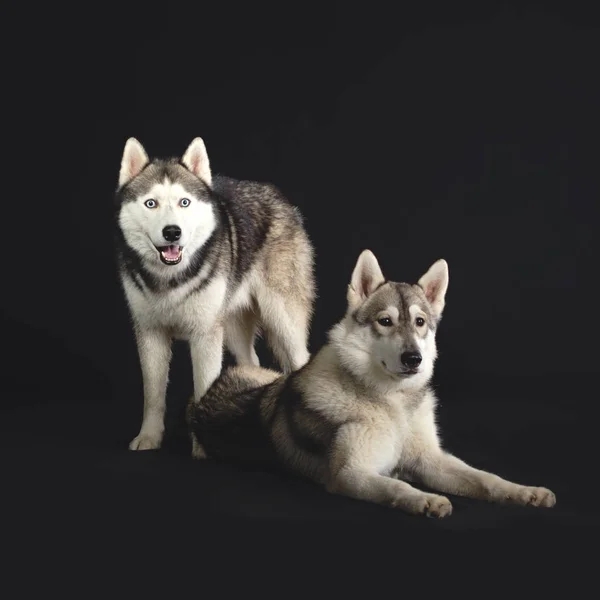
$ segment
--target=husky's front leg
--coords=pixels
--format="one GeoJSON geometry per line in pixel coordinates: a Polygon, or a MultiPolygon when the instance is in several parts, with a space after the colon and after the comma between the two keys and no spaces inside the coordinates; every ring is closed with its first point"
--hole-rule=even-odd
{"type": "Polygon", "coordinates": [[[330,479],[327,486],[328,491],[371,502],[403,510],[411,514],[442,518],[452,513],[452,506],[447,498],[418,490],[406,482],[382,475],[378,471],[378,466],[386,462],[386,455],[394,451],[394,441],[389,439],[385,431],[375,431],[361,424],[353,423],[342,427],[338,433],[331,453],[330,470],[330,479]]]}
{"type": "Polygon", "coordinates": [[[164,431],[164,416],[166,404],[166,394],[169,366],[171,358],[171,339],[162,329],[156,329],[136,328],[136,338],[143,380],[144,394],[144,404],[142,425],[139,434],[132,441],[128,447],[132,450],[148,450],[160,448],[164,431]]]}
{"type": "MultiPolygon", "coordinates": [[[[190,340],[190,347],[194,384],[194,402],[199,403],[210,387],[219,376],[222,368],[224,332],[223,327],[217,325],[212,330],[194,335],[190,340]]],[[[192,457],[199,459],[207,457],[204,450],[192,434],[192,457]]]]}
{"type": "Polygon", "coordinates": [[[544,487],[531,487],[518,484],[508,481],[494,474],[473,468],[458,458],[441,450],[423,454],[420,459],[415,474],[421,482],[432,489],[451,494],[496,502],[543,507],[553,507],[556,501],[554,493],[544,487]]]}

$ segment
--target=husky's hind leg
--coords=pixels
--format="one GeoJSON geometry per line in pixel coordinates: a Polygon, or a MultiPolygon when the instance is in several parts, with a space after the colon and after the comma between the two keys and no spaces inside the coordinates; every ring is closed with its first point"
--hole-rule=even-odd
{"type": "Polygon", "coordinates": [[[310,357],[308,350],[308,336],[315,294],[315,284],[313,270],[313,251],[310,241],[303,229],[297,214],[285,214],[273,222],[271,231],[272,241],[269,246],[261,269],[259,282],[253,290],[259,309],[261,324],[268,344],[283,371],[288,372],[298,370],[307,363],[310,357]]]}
{"type": "Polygon", "coordinates": [[[310,355],[307,349],[310,311],[299,303],[290,298],[285,299],[281,296],[267,291],[259,301],[262,324],[264,328],[267,341],[280,365],[281,369],[286,372],[298,370],[308,362],[310,355]]]}
{"type": "Polygon", "coordinates": [[[259,366],[259,360],[254,347],[258,318],[254,310],[250,308],[238,312],[229,318],[225,328],[225,345],[235,358],[238,365],[250,365],[259,366]]]}
{"type": "Polygon", "coordinates": [[[207,458],[206,452],[203,447],[196,438],[195,434],[190,434],[192,445],[192,458],[196,460],[201,460],[207,458]]]}

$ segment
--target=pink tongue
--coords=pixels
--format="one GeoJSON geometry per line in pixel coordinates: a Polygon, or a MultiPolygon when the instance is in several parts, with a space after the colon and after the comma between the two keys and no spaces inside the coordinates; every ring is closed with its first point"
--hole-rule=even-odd
{"type": "Polygon", "coordinates": [[[179,255],[179,251],[180,247],[175,245],[171,245],[166,248],[162,250],[162,253],[165,258],[169,260],[173,260],[177,259],[179,255]]]}

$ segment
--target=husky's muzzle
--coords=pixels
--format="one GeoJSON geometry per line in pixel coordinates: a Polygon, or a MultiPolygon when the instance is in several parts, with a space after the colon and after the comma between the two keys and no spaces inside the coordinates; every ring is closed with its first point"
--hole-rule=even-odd
{"type": "Polygon", "coordinates": [[[401,354],[401,363],[408,371],[412,373],[416,373],[422,361],[422,357],[420,353],[414,351],[410,352],[405,352],[401,354]]]}
{"type": "Polygon", "coordinates": [[[159,253],[160,259],[164,264],[169,265],[175,265],[179,263],[182,259],[183,247],[178,245],[168,245],[170,246],[156,247],[159,253]]]}
{"type": "Polygon", "coordinates": [[[176,265],[181,261],[183,248],[182,246],[175,244],[181,237],[182,232],[180,227],[176,225],[168,225],[163,228],[162,233],[164,240],[171,243],[169,246],[157,247],[162,262],[167,265],[176,265]]]}
{"type": "Polygon", "coordinates": [[[386,370],[395,376],[404,377],[408,377],[417,374],[419,371],[419,367],[422,361],[422,357],[420,353],[413,351],[408,352],[403,352],[400,357],[401,369],[394,371],[382,359],[382,364],[386,370]]]}

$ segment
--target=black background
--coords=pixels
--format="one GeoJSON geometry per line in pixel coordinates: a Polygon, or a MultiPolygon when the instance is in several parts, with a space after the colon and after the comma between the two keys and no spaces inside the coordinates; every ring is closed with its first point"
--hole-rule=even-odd
{"type": "Polygon", "coordinates": [[[434,530],[583,533],[599,523],[591,496],[597,488],[594,413],[597,400],[596,287],[598,196],[599,27],[592,10],[576,4],[428,3],[424,5],[234,4],[35,6],[6,3],[9,34],[4,40],[4,134],[2,295],[1,438],[12,523],[21,541],[55,524],[63,535],[79,530],[85,548],[96,546],[88,528],[113,526],[118,546],[139,543],[157,527],[176,545],[215,532],[274,528],[293,546],[292,530],[315,531],[330,541],[335,531],[369,531],[377,539],[434,530]],[[142,411],[141,377],[125,304],[115,273],[112,242],[112,199],[126,137],[136,136],[151,155],[180,155],[198,134],[204,138],[215,173],[276,183],[302,211],[316,248],[319,295],[310,339],[313,352],[345,309],[345,288],[360,250],[373,249],[388,279],[415,281],[437,258],[444,257],[451,267],[447,306],[438,338],[440,352],[435,381],[441,399],[440,422],[447,447],[471,463],[525,484],[550,486],[559,502],[553,511],[494,506],[452,497],[455,515],[439,523],[330,495],[302,481],[190,461],[180,410],[191,389],[191,370],[185,347],[177,346],[171,375],[167,439],[161,452],[130,453],[126,445],[138,432],[142,411]]]}

